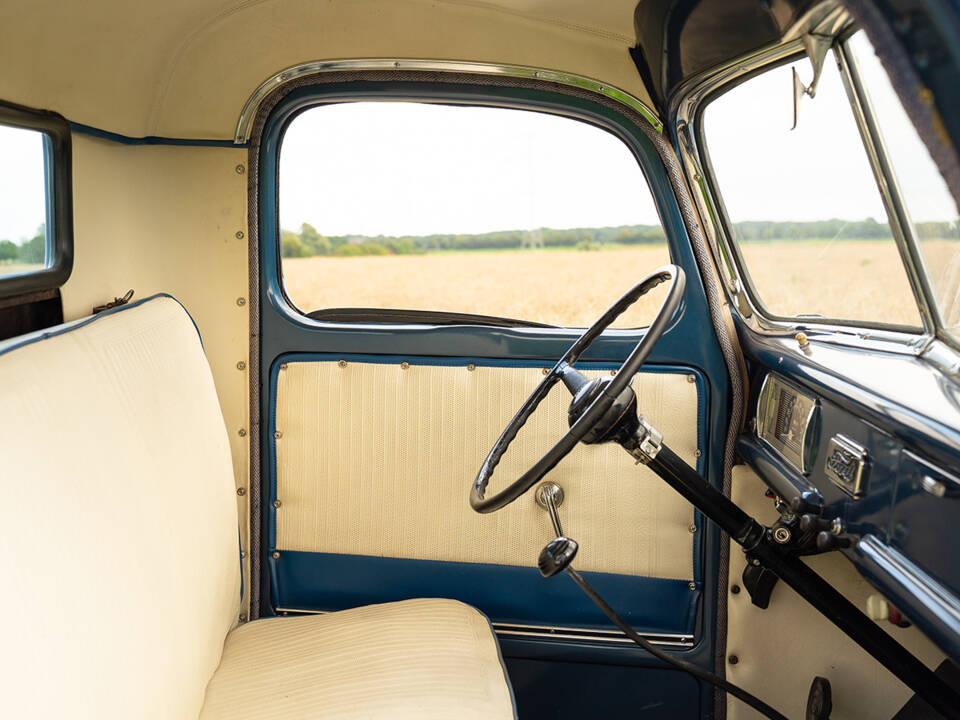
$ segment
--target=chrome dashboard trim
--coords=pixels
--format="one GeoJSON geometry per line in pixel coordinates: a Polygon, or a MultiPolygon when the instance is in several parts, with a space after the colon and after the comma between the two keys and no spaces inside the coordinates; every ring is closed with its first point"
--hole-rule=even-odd
{"type": "MultiPolygon", "coordinates": [[[[588,628],[548,626],[493,622],[492,626],[497,636],[538,638],[543,639],[589,641],[594,642],[634,645],[634,642],[620,631],[588,628]]],[[[660,646],[681,649],[693,648],[695,637],[685,634],[653,633],[641,633],[642,637],[652,643],[660,646]]],[[[327,614],[327,611],[309,610],[278,607],[276,613],[296,615],[327,614]]]]}
{"type": "Polygon", "coordinates": [[[864,496],[868,478],[869,462],[869,455],[866,449],[851,439],[841,434],[837,434],[829,439],[824,462],[824,473],[831,482],[842,491],[854,499],[859,499],[864,496]]]}
{"type": "Polygon", "coordinates": [[[883,590],[886,596],[949,655],[956,657],[960,649],[960,600],[953,593],[894,548],[882,542],[878,537],[867,534],[855,546],[855,554],[873,585],[883,590]]]}
{"type": "Polygon", "coordinates": [[[816,428],[819,409],[819,402],[773,373],[768,373],[765,377],[758,396],[757,407],[757,437],[770,446],[802,475],[808,474],[811,470],[808,461],[811,445],[814,439],[811,434],[816,428]],[[780,394],[785,391],[793,395],[793,402],[800,406],[796,409],[804,414],[802,421],[802,436],[798,439],[799,453],[790,447],[776,435],[776,427],[778,420],[780,394]]]}
{"type": "Polygon", "coordinates": [[[257,111],[262,103],[270,93],[287,83],[303,77],[338,71],[393,70],[476,74],[540,80],[560,85],[593,91],[617,102],[643,115],[658,132],[663,132],[663,125],[653,109],[637,97],[615,86],[590,78],[567,72],[517,65],[462,61],[418,59],[385,59],[352,59],[313,61],[292,66],[276,73],[262,83],[249,97],[240,113],[234,140],[235,144],[242,145],[249,141],[257,111]]]}

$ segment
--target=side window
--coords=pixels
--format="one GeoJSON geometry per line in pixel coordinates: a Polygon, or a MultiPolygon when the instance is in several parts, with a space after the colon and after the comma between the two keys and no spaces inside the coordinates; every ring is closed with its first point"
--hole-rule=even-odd
{"type": "Polygon", "coordinates": [[[960,341],[960,214],[943,178],[903,107],[869,41],[861,30],[849,40],[866,91],[869,95],[911,225],[924,262],[924,271],[929,279],[934,301],[939,311],[942,327],[960,341]]]}
{"type": "Polygon", "coordinates": [[[0,157],[4,158],[0,168],[0,276],[33,272],[46,268],[52,260],[49,250],[46,227],[47,209],[47,191],[46,172],[48,151],[46,137],[38,131],[0,125],[0,157]]]}
{"type": "Polygon", "coordinates": [[[66,281],[72,267],[72,199],[70,195],[70,130],[65,120],[53,114],[0,104],[0,195],[0,298],[58,287],[66,281]]]}
{"type": "MultiPolygon", "coordinates": [[[[283,286],[291,304],[316,319],[344,319],[344,311],[415,311],[404,315],[409,323],[421,311],[482,315],[559,326],[584,326],[594,321],[611,302],[650,271],[670,261],[666,240],[647,182],[634,154],[620,138],[591,124],[549,114],[514,109],[407,102],[354,102],[316,106],[294,116],[283,136],[279,161],[279,215],[283,286]]],[[[663,296],[654,292],[619,320],[619,327],[647,325],[663,296]]]]}
{"type": "Polygon", "coordinates": [[[811,64],[805,59],[777,67],[750,78],[714,99],[704,110],[702,130],[715,185],[724,205],[728,232],[741,258],[741,271],[761,312],[776,318],[819,318],[875,325],[922,326],[920,315],[894,236],[834,55],[828,54],[814,98],[802,98],[797,125],[793,130],[792,73],[794,69],[807,81],[811,64]]]}

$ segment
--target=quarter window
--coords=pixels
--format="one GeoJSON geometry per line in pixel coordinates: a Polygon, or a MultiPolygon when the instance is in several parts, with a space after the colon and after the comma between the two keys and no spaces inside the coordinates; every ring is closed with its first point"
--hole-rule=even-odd
{"type": "MultiPolygon", "coordinates": [[[[560,326],[583,326],[595,320],[610,303],[650,271],[670,261],[664,234],[647,182],[634,155],[620,138],[595,126],[564,117],[515,109],[408,102],[354,102],[317,106],[294,116],[283,136],[279,160],[279,234],[283,287],[292,304],[317,319],[344,318],[340,309],[409,310],[414,321],[420,311],[482,315],[560,326]]],[[[653,293],[620,320],[620,326],[635,327],[649,323],[662,297],[653,293]]]]}

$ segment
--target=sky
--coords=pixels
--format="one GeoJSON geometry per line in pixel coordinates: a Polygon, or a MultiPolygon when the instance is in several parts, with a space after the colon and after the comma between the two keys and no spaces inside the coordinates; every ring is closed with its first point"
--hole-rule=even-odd
{"type": "MultiPolygon", "coordinates": [[[[435,233],[478,233],[498,230],[611,226],[659,223],[647,183],[633,156],[620,139],[599,128],[566,118],[518,110],[388,102],[358,102],[326,106],[305,111],[291,123],[282,146],[280,169],[280,225],[294,230],[307,221],[325,235],[421,235],[435,233]]],[[[770,71],[720,97],[705,110],[704,128],[719,186],[732,220],[804,221],[834,218],[885,221],[885,214],[834,62],[829,55],[815,99],[802,98],[798,128],[792,131],[792,85],[790,65],[770,71]]],[[[872,50],[860,36],[855,40],[862,68],[914,221],[953,220],[958,212],[928,154],[896,100],[872,50]]],[[[21,241],[32,236],[44,218],[42,149],[39,133],[0,127],[0,238],[21,241]]],[[[810,63],[806,59],[795,64],[805,82],[811,78],[810,63]]]]}
{"type": "Polygon", "coordinates": [[[45,205],[43,135],[38,132],[0,125],[0,240],[11,240],[19,243],[34,236],[38,228],[45,220],[45,205]]]}

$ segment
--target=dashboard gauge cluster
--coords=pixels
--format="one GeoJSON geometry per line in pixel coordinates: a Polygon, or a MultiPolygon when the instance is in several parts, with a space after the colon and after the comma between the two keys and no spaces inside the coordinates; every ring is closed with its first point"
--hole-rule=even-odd
{"type": "Polygon", "coordinates": [[[767,374],[759,395],[757,418],[757,435],[770,445],[800,473],[807,474],[811,471],[816,455],[820,405],[818,401],[802,393],[777,376],[767,374]]]}

